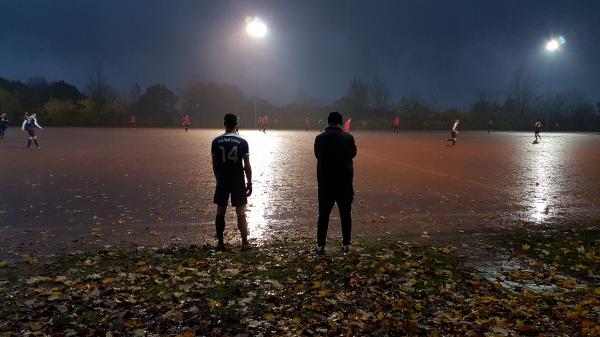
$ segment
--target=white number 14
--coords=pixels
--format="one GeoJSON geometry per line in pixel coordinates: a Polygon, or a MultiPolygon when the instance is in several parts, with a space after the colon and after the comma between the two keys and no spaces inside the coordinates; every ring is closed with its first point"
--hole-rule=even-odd
{"type": "Polygon", "coordinates": [[[227,155],[226,155],[225,151],[226,152],[225,148],[223,146],[219,146],[220,151],[221,149],[222,158],[222,162],[225,163],[226,163],[227,160],[230,160],[236,163],[237,163],[238,159],[238,150],[237,146],[233,146],[227,155]]]}

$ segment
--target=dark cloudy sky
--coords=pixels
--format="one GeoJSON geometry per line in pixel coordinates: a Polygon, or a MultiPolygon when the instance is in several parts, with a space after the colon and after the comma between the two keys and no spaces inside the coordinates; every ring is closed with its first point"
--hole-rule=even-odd
{"type": "Polygon", "coordinates": [[[476,0],[402,1],[264,0],[162,1],[140,0],[53,0],[41,1],[19,0],[0,0],[0,76],[22,80],[38,75],[53,80],[64,79],[81,87],[96,65],[101,63],[111,83],[125,94],[136,80],[143,86],[162,82],[178,92],[189,82],[199,80],[237,84],[249,95],[253,95],[257,81],[259,94],[276,103],[291,102],[302,94],[330,101],[342,95],[350,79],[357,77],[369,79],[376,75],[389,83],[395,98],[407,93],[415,93],[443,104],[465,105],[472,100],[479,89],[487,89],[500,97],[515,67],[524,67],[539,81],[541,90],[575,89],[594,99],[600,99],[600,1],[503,0],[499,1],[476,0]],[[259,15],[269,26],[269,33],[263,41],[251,40],[244,31],[245,17],[259,15]],[[549,56],[543,49],[546,38],[563,35],[567,42],[559,53],[549,56]],[[258,67],[257,79],[253,74],[255,59],[258,67]]]}

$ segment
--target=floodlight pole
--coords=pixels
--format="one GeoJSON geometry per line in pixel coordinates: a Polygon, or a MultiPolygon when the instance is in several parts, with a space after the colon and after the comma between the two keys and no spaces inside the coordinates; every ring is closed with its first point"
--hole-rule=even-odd
{"type": "MultiPolygon", "coordinates": [[[[247,23],[246,30],[252,38],[257,39],[263,38],[266,33],[266,27],[256,16],[252,22],[247,23]]],[[[257,105],[258,87],[258,72],[257,68],[258,64],[257,47],[256,45],[253,48],[254,75],[255,79],[254,88],[254,121],[255,129],[259,128],[258,127],[257,105]]],[[[254,42],[256,44],[259,42],[254,42]]]]}
{"type": "Polygon", "coordinates": [[[259,128],[258,127],[257,122],[258,117],[257,116],[257,104],[258,84],[258,77],[256,59],[256,54],[255,52],[254,63],[254,74],[255,80],[254,107],[254,119],[255,129],[259,128]]]}
{"type": "Polygon", "coordinates": [[[551,83],[551,78],[549,78],[548,87],[548,106],[546,120],[546,131],[550,131],[550,111],[552,107],[552,102],[551,83]]]}
{"type": "MultiPolygon", "coordinates": [[[[552,85],[552,78],[554,75],[556,66],[554,63],[558,61],[554,60],[550,67],[550,72],[548,78],[548,105],[546,119],[546,131],[550,131],[550,111],[552,107],[551,105],[552,85]]],[[[555,54],[561,47],[561,44],[564,44],[564,38],[561,36],[558,40],[553,38],[547,42],[546,47],[546,51],[551,54],[555,54]]]]}

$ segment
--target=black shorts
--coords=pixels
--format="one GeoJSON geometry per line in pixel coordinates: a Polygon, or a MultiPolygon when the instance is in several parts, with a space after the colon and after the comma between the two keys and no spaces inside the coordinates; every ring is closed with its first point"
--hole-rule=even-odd
{"type": "Polygon", "coordinates": [[[452,131],[450,132],[451,138],[455,138],[457,137],[457,133],[456,131],[452,131]]]}
{"type": "Polygon", "coordinates": [[[31,137],[36,137],[35,130],[35,128],[26,128],[25,130],[28,132],[30,138],[31,137]]]}
{"type": "Polygon", "coordinates": [[[536,129],[535,131],[534,129],[535,134],[539,134],[541,130],[540,129],[536,129]]]}
{"type": "Polygon", "coordinates": [[[246,191],[246,187],[243,177],[241,180],[227,181],[217,181],[214,196],[213,202],[220,206],[227,206],[229,199],[229,195],[231,195],[231,206],[238,207],[245,206],[247,203],[246,191]]]}

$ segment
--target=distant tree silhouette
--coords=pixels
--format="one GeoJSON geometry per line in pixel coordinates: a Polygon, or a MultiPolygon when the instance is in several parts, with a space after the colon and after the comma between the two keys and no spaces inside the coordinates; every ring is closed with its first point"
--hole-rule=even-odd
{"type": "MultiPolygon", "coordinates": [[[[273,121],[278,120],[277,127],[303,128],[306,115],[313,121],[325,120],[328,112],[337,110],[352,118],[355,129],[368,128],[389,128],[394,115],[399,113],[403,128],[424,129],[447,129],[451,120],[459,118],[463,129],[487,129],[490,118],[494,120],[494,129],[505,130],[530,130],[533,120],[546,117],[549,112],[553,130],[570,131],[598,131],[600,127],[600,102],[594,104],[584,95],[575,91],[566,91],[544,96],[539,95],[537,82],[522,68],[517,68],[509,82],[504,101],[500,102],[487,91],[481,89],[468,109],[458,109],[451,107],[441,107],[434,102],[428,102],[413,91],[402,95],[398,101],[392,102],[391,91],[383,80],[376,77],[369,81],[354,78],[348,85],[345,94],[332,104],[309,97],[307,93],[301,93],[294,103],[276,107],[264,99],[258,99],[258,116],[267,115],[273,121]]],[[[137,83],[132,86],[128,101],[117,98],[117,93],[111,88],[99,66],[86,84],[84,94],[73,85],[63,81],[49,82],[42,78],[32,78],[26,84],[0,77],[0,112],[8,112],[11,123],[18,124],[24,111],[39,112],[44,125],[113,126],[126,125],[131,114],[135,112],[140,126],[175,126],[179,124],[181,114],[189,114],[196,126],[203,127],[221,127],[224,113],[234,113],[241,117],[242,129],[254,125],[253,101],[248,99],[237,86],[224,84],[197,82],[188,85],[182,90],[181,102],[182,112],[177,111],[178,97],[166,86],[159,84],[150,85],[143,94],[137,83]]]]}
{"type": "Polygon", "coordinates": [[[111,88],[106,79],[101,65],[98,65],[95,71],[89,78],[85,86],[85,93],[89,98],[93,102],[99,106],[104,107],[112,103],[116,100],[117,96],[116,91],[111,88]]]}
{"type": "Polygon", "coordinates": [[[138,82],[135,82],[130,91],[129,100],[130,104],[134,104],[140,99],[141,95],[142,94],[140,84],[139,86],[138,82]]]}
{"type": "Polygon", "coordinates": [[[149,86],[144,93],[135,104],[135,109],[138,115],[138,125],[174,126],[178,120],[178,116],[176,108],[178,99],[174,93],[164,85],[156,84],[149,86]]]}
{"type": "Polygon", "coordinates": [[[524,67],[519,67],[513,71],[512,77],[509,84],[509,88],[507,98],[507,107],[512,110],[518,116],[522,117],[527,114],[539,98],[538,91],[539,83],[530,75],[529,75],[524,67]]]}
{"type": "MultiPolygon", "coordinates": [[[[209,126],[213,127],[222,126],[222,116],[227,113],[233,113],[239,116],[242,122],[246,127],[254,124],[253,102],[247,99],[241,90],[237,86],[221,84],[197,82],[189,85],[185,88],[182,97],[182,105],[183,113],[188,114],[195,120],[196,125],[209,126]]],[[[264,100],[258,99],[257,103],[258,109],[258,115],[262,115],[267,114],[273,110],[272,106],[264,100]]]]}
{"type": "Polygon", "coordinates": [[[28,80],[27,85],[29,93],[29,97],[33,100],[33,104],[36,106],[41,106],[47,102],[50,98],[50,92],[49,88],[50,86],[48,82],[45,78],[35,77],[28,80]]]}
{"type": "Polygon", "coordinates": [[[388,114],[390,111],[392,103],[391,100],[391,91],[389,87],[385,81],[378,77],[374,77],[370,84],[370,92],[369,90],[370,99],[369,100],[373,109],[375,114],[381,116],[388,114]]]}
{"type": "Polygon", "coordinates": [[[51,83],[48,87],[49,95],[48,93],[49,98],[52,98],[60,100],[69,100],[75,102],[85,98],[85,95],[79,91],[77,87],[64,81],[56,81],[51,83]]]}
{"type": "Polygon", "coordinates": [[[356,78],[351,80],[347,88],[345,95],[338,100],[336,104],[345,116],[365,116],[369,115],[370,107],[371,89],[369,83],[361,79],[356,78]]]}

